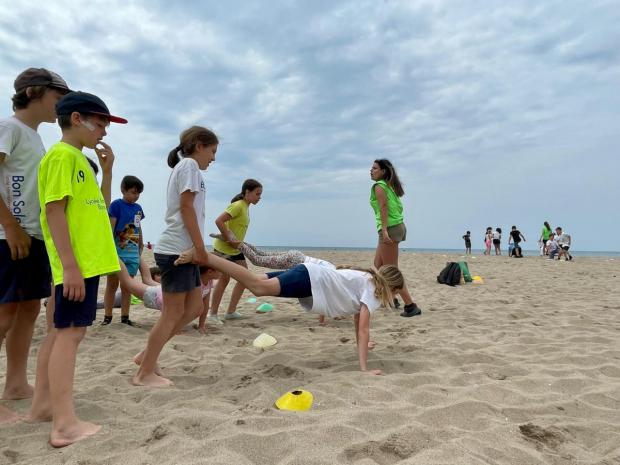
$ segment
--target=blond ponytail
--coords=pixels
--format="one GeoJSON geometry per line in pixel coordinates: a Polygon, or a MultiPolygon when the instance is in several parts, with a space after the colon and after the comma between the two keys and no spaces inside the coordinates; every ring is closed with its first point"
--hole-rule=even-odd
{"type": "Polygon", "coordinates": [[[337,266],[337,269],[349,269],[364,272],[370,274],[373,283],[375,287],[374,295],[381,303],[385,307],[393,307],[392,290],[397,289],[402,289],[404,286],[404,278],[400,270],[395,265],[384,265],[378,270],[371,268],[363,268],[352,266],[337,266]]]}

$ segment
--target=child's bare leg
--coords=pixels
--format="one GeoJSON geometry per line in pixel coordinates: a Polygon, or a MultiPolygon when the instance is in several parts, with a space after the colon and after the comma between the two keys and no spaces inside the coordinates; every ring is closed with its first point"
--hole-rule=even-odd
{"type": "Polygon", "coordinates": [[[122,286],[121,287],[121,317],[128,317],[131,303],[131,294],[127,289],[122,286]]]}
{"type": "Polygon", "coordinates": [[[34,391],[30,412],[27,419],[34,422],[41,421],[52,421],[52,412],[49,385],[48,369],[49,361],[56,334],[53,321],[55,306],[55,290],[52,286],[52,293],[48,301],[46,309],[46,315],[47,333],[38,350],[34,391]]]}
{"type": "Polygon", "coordinates": [[[141,281],[148,286],[156,286],[159,284],[153,278],[150,272],[150,269],[145,260],[140,256],[140,263],[139,268],[141,277],[141,281]]]}
{"type": "Polygon", "coordinates": [[[9,400],[13,400],[31,398],[33,394],[33,387],[28,383],[27,374],[27,364],[34,327],[35,322],[40,310],[41,303],[38,299],[19,303],[17,312],[14,319],[12,327],[6,337],[6,348],[7,364],[6,381],[2,399],[9,400]]]}
{"type": "MultiPolygon", "coordinates": [[[[148,288],[152,286],[146,284],[130,276],[123,262],[119,260],[120,270],[118,276],[120,283],[122,289],[126,289],[129,293],[141,299],[143,299],[145,293],[148,288]]],[[[153,281],[154,282],[153,286],[159,286],[159,284],[153,281]]]]}
{"type": "MultiPolygon", "coordinates": [[[[212,291],[210,315],[217,315],[218,313],[220,304],[225,290],[230,280],[229,276],[223,273],[212,291]]],[[[213,255],[208,256],[212,257],[213,255]]]]}
{"type": "Polygon", "coordinates": [[[185,301],[187,294],[186,292],[176,293],[169,293],[163,292],[163,308],[160,318],[150,332],[147,344],[139,364],[140,366],[137,373],[132,379],[132,383],[137,386],[160,387],[165,387],[174,384],[170,380],[161,376],[156,373],[158,358],[164,346],[171,336],[175,328],[183,318],[184,313],[185,301]]]}
{"type": "MultiPolygon", "coordinates": [[[[278,296],[280,293],[280,286],[278,278],[269,278],[264,274],[256,274],[243,267],[217,256],[213,254],[209,254],[208,259],[208,265],[228,276],[233,278],[242,284],[256,296],[278,296]]],[[[215,298],[215,289],[214,291],[214,300],[215,298]]]]}
{"type": "Polygon", "coordinates": [[[119,285],[119,279],[117,274],[109,274],[106,279],[106,287],[104,297],[104,302],[105,316],[104,321],[111,321],[112,317],[116,291],[119,285]]]}
{"type": "Polygon", "coordinates": [[[55,447],[64,447],[86,438],[98,432],[101,427],[95,424],[79,420],[75,414],[73,392],[75,366],[78,347],[86,332],[86,327],[70,327],[56,330],[56,335],[51,352],[49,364],[49,377],[52,411],[53,415],[52,430],[50,436],[50,444],[55,447]]]}
{"type": "Polygon", "coordinates": [[[230,314],[234,313],[239,302],[243,294],[245,287],[242,283],[236,282],[232,292],[231,296],[227,310],[227,313],[230,314]]]}

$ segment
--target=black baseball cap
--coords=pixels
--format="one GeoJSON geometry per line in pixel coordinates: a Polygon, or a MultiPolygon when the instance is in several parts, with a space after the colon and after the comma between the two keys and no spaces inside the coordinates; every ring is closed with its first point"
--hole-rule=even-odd
{"type": "Polygon", "coordinates": [[[117,116],[111,115],[105,103],[98,97],[89,93],[78,91],[67,93],[56,105],[56,115],[69,115],[74,112],[78,112],[84,114],[93,114],[103,116],[107,118],[112,122],[123,124],[127,123],[126,119],[117,116]]]}
{"type": "Polygon", "coordinates": [[[50,87],[67,92],[71,91],[66,82],[58,74],[43,68],[28,68],[17,76],[14,82],[14,88],[17,93],[31,86],[45,86],[50,87]]]}

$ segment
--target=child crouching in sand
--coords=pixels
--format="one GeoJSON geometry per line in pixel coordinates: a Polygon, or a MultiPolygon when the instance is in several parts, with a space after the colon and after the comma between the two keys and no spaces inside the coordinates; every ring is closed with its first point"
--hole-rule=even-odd
{"type": "Polygon", "coordinates": [[[367,365],[368,350],[373,346],[370,340],[369,332],[370,326],[370,315],[380,307],[391,307],[394,294],[403,288],[405,284],[403,275],[397,267],[392,265],[384,265],[379,270],[371,269],[342,268],[336,269],[313,263],[304,263],[285,271],[257,274],[210,253],[208,259],[209,266],[230,276],[242,284],[256,296],[270,296],[290,298],[297,298],[305,311],[331,317],[353,315],[360,369],[375,375],[383,374],[380,370],[368,370],[367,365]]]}

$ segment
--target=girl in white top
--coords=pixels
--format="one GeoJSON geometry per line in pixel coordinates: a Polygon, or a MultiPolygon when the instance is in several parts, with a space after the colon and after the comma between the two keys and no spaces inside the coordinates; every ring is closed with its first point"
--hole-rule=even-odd
{"type": "Polygon", "coordinates": [[[255,296],[272,296],[292,298],[298,298],[301,305],[308,312],[334,317],[353,315],[354,321],[360,369],[377,375],[382,374],[380,370],[367,370],[367,357],[370,344],[369,333],[370,315],[380,307],[391,307],[394,293],[402,289],[405,283],[402,274],[395,265],[384,265],[378,271],[373,269],[337,269],[310,262],[303,263],[285,271],[257,274],[214,255],[209,253],[208,266],[229,275],[249,289],[255,296]]]}
{"type": "Polygon", "coordinates": [[[182,132],[180,139],[180,144],[168,154],[168,164],[173,170],[167,186],[167,198],[166,227],[155,248],[155,260],[162,272],[161,276],[163,307],[160,318],[150,332],[146,348],[134,358],[134,362],[141,366],[132,380],[134,385],[160,387],[172,385],[172,381],[162,376],[157,364],[158,357],[165,344],[187,324],[199,316],[202,312],[199,265],[207,265],[207,255],[204,247],[203,232],[205,216],[205,185],[200,170],[206,170],[215,157],[219,141],[214,133],[204,127],[194,126],[182,132]],[[175,266],[174,262],[182,252],[193,246],[197,250],[193,263],[175,266]]]}

